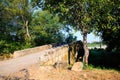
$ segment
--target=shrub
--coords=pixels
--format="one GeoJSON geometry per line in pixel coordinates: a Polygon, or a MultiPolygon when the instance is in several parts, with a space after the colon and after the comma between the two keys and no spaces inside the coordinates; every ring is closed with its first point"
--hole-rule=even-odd
{"type": "Polygon", "coordinates": [[[108,68],[115,67],[117,68],[118,67],[120,62],[119,57],[120,59],[120,54],[118,53],[110,52],[112,53],[105,51],[107,50],[101,49],[92,49],[90,50],[89,63],[94,65],[95,66],[108,67],[108,68]]]}
{"type": "Polygon", "coordinates": [[[27,43],[26,45],[26,43],[14,42],[8,42],[4,40],[1,40],[0,43],[0,54],[2,55],[3,54],[7,54],[12,53],[16,50],[22,50],[20,49],[30,48],[31,46],[32,45],[27,43]]]}

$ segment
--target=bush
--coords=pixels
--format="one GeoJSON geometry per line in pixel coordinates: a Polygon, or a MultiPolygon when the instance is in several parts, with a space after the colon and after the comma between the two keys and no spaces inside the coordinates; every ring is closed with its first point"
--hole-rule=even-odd
{"type": "Polygon", "coordinates": [[[0,54],[2,55],[3,54],[7,54],[12,53],[17,50],[25,49],[26,48],[30,48],[31,46],[31,44],[27,43],[13,42],[8,42],[4,40],[1,40],[0,43],[0,54]]]}
{"type": "Polygon", "coordinates": [[[89,63],[95,66],[98,66],[112,68],[110,67],[118,68],[120,64],[120,62],[119,57],[120,59],[120,54],[118,53],[110,52],[112,53],[110,53],[103,49],[92,49],[90,50],[89,63]]]}

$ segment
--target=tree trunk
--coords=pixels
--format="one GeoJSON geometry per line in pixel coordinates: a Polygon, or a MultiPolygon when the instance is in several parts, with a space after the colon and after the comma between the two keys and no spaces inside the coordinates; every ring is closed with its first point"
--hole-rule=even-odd
{"type": "Polygon", "coordinates": [[[29,40],[30,40],[30,36],[28,26],[28,21],[26,21],[25,24],[25,30],[26,32],[25,36],[26,34],[26,39],[29,40]]]}
{"type": "Polygon", "coordinates": [[[87,33],[84,29],[83,31],[83,42],[84,52],[83,61],[87,66],[88,62],[89,50],[87,44],[87,33]]]}

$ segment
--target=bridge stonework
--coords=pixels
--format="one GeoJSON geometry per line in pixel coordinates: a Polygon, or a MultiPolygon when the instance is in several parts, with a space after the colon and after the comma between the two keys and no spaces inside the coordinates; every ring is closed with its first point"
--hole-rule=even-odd
{"type": "Polygon", "coordinates": [[[68,46],[66,45],[62,46],[55,48],[50,49],[44,52],[47,54],[43,54],[45,55],[40,57],[40,61],[39,61],[41,65],[52,65],[57,62],[63,62],[61,61],[66,62],[68,62],[68,47],[68,46]],[[45,59],[43,62],[42,60],[45,58],[45,59]]]}
{"type": "Polygon", "coordinates": [[[56,62],[63,61],[63,59],[66,63],[68,60],[68,45],[66,45],[55,47],[53,45],[49,44],[50,45],[45,45],[38,47],[26,49],[25,50],[15,51],[13,55],[14,57],[13,58],[21,57],[26,55],[39,53],[42,55],[39,55],[39,60],[37,56],[36,58],[37,62],[39,62],[42,66],[43,64],[47,65],[51,65],[55,63],[56,62]]]}
{"type": "Polygon", "coordinates": [[[45,45],[37,47],[27,49],[16,51],[13,53],[13,58],[21,57],[22,56],[30,54],[39,52],[52,48],[52,45],[50,43],[49,45],[45,45]]]}

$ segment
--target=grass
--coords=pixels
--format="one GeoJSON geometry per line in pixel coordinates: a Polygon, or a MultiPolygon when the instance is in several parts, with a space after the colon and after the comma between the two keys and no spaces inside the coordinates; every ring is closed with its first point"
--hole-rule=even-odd
{"type": "Polygon", "coordinates": [[[114,68],[108,68],[99,66],[95,66],[91,64],[90,64],[83,70],[96,70],[100,71],[98,70],[107,71],[118,72],[116,73],[120,74],[120,71],[114,68]]]}
{"type": "Polygon", "coordinates": [[[95,42],[97,43],[93,42],[95,43],[88,43],[88,47],[97,47],[101,45],[104,45],[100,42],[95,42]]]}

